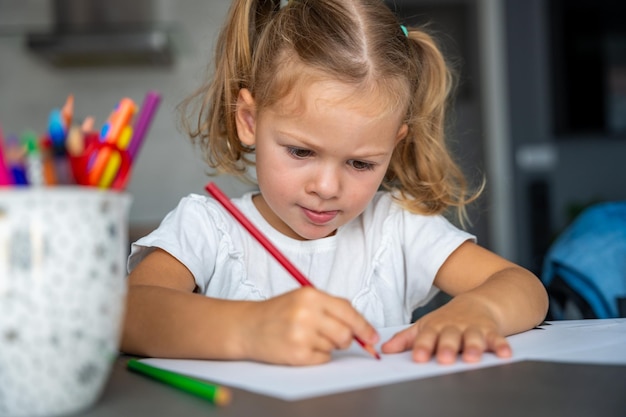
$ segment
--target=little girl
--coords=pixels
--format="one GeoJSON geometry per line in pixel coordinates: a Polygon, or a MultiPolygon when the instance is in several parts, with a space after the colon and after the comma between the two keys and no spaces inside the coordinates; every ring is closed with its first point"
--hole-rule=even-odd
{"type": "Polygon", "coordinates": [[[233,201],[308,278],[316,288],[303,288],[212,198],[193,194],[183,199],[154,232],[134,243],[129,260],[129,292],[122,351],[147,356],[188,358],[243,359],[282,364],[305,365],[327,362],[333,350],[347,348],[356,336],[369,345],[379,342],[375,328],[410,323],[412,311],[441,290],[454,298],[382,344],[383,354],[411,350],[414,361],[452,363],[461,355],[466,362],[478,361],[486,350],[507,358],[512,353],[505,336],[530,329],[542,321],[547,311],[547,294],[538,279],[528,271],[477,245],[473,236],[453,226],[442,216],[454,208],[462,224],[466,205],[478,196],[469,192],[465,180],[446,149],[444,133],[445,106],[450,89],[451,75],[434,41],[423,30],[404,28],[382,0],[234,0],[218,42],[212,79],[183,105],[184,114],[196,113],[190,135],[202,148],[208,165],[222,172],[243,176],[254,165],[259,189],[233,201]]]}

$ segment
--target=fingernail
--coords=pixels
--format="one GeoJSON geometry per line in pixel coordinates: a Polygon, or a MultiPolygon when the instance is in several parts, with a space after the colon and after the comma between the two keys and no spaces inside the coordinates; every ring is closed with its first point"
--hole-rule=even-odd
{"type": "Polygon", "coordinates": [[[476,356],[480,353],[479,352],[477,349],[473,348],[468,348],[470,349],[465,349],[464,352],[467,355],[472,356],[476,356]]]}
{"type": "Polygon", "coordinates": [[[511,357],[512,355],[512,350],[507,346],[503,346],[505,347],[500,347],[497,352],[497,356],[504,357],[511,357]]]}
{"type": "Polygon", "coordinates": [[[481,352],[477,349],[470,348],[472,349],[468,349],[463,352],[464,360],[467,362],[475,362],[479,360],[481,355],[481,352]]]}
{"type": "Polygon", "coordinates": [[[455,358],[456,360],[456,355],[454,351],[447,349],[443,349],[445,350],[440,351],[437,356],[439,362],[442,363],[448,364],[454,362],[455,358]]]}
{"type": "Polygon", "coordinates": [[[414,351],[413,357],[416,362],[425,362],[429,360],[429,353],[424,349],[419,349],[414,351]]]}

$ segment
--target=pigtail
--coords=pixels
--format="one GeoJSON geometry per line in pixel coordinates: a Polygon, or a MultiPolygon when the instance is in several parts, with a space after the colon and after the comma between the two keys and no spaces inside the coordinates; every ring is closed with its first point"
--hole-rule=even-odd
{"type": "Polygon", "coordinates": [[[253,150],[242,145],[236,132],[235,113],[238,95],[241,88],[249,88],[254,48],[260,34],[267,23],[280,7],[280,0],[235,0],[230,9],[224,26],[217,40],[213,62],[215,66],[210,80],[202,86],[190,97],[182,103],[183,125],[193,142],[202,149],[204,158],[208,165],[221,173],[226,173],[243,176],[248,168],[253,162],[249,157],[253,150]],[[185,114],[196,114],[196,119],[191,124],[185,114]]]}
{"type": "Polygon", "coordinates": [[[431,36],[422,30],[409,30],[408,39],[410,60],[414,66],[411,70],[412,97],[410,97],[407,121],[409,132],[406,139],[397,146],[389,168],[388,179],[397,184],[402,196],[401,204],[410,211],[426,214],[441,214],[451,207],[456,207],[458,219],[462,225],[467,219],[465,206],[476,199],[482,190],[470,195],[465,177],[450,155],[445,140],[446,114],[453,85],[454,78],[440,50],[431,36]]]}

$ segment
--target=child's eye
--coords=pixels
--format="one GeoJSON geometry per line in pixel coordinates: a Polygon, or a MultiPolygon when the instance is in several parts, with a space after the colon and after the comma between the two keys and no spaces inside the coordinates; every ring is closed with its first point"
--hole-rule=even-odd
{"type": "Polygon", "coordinates": [[[303,159],[309,157],[313,154],[313,152],[309,150],[301,148],[287,146],[287,152],[292,156],[298,159],[303,159]]]}
{"type": "Polygon", "coordinates": [[[366,171],[373,170],[374,166],[374,164],[361,161],[357,160],[351,160],[347,162],[353,168],[358,171],[366,171]]]}

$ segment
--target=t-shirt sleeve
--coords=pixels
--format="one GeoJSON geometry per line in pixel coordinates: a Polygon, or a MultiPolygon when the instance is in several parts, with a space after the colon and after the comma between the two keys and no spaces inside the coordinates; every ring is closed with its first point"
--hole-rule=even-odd
{"type": "Polygon", "coordinates": [[[407,274],[407,288],[406,297],[407,307],[412,309],[425,304],[439,291],[433,285],[434,279],[441,267],[452,253],[462,244],[467,241],[476,241],[475,236],[456,227],[442,216],[428,216],[416,215],[405,211],[402,216],[402,244],[404,248],[404,264],[407,274]],[[428,286],[428,296],[424,299],[425,286],[428,286]]]}
{"type": "Polygon", "coordinates": [[[130,273],[146,256],[156,248],[163,249],[187,267],[194,277],[197,285],[202,289],[206,288],[215,267],[217,250],[220,239],[217,225],[220,221],[221,216],[205,197],[192,194],[182,199],[174,210],[167,214],[157,229],[132,244],[127,266],[130,273]]]}

